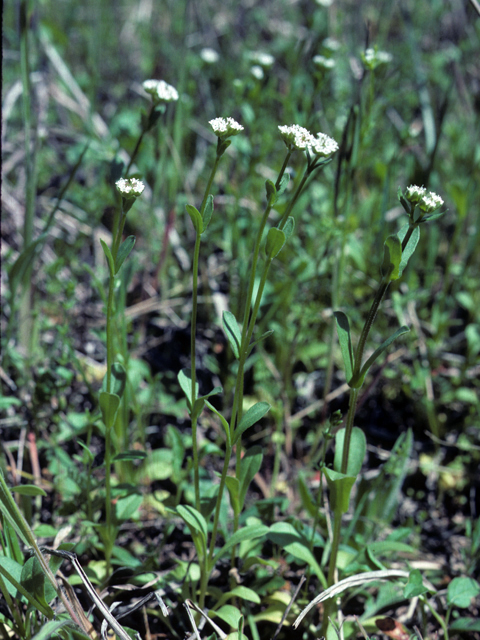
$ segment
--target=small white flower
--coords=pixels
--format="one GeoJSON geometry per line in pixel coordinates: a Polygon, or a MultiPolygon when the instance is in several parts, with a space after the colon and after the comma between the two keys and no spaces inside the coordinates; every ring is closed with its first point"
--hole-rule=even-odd
{"type": "Polygon", "coordinates": [[[405,199],[414,204],[418,203],[421,199],[426,194],[426,190],[424,187],[420,187],[416,185],[410,185],[405,192],[405,199]]]}
{"type": "Polygon", "coordinates": [[[139,197],[145,189],[145,185],[139,180],[135,178],[126,179],[122,178],[115,183],[118,190],[123,197],[127,199],[139,197]]]}
{"type": "Polygon", "coordinates": [[[203,48],[200,52],[200,56],[205,63],[210,64],[214,64],[218,62],[220,57],[217,51],[211,48],[203,48]]]}
{"type": "Polygon", "coordinates": [[[264,72],[261,66],[257,65],[255,65],[251,67],[250,71],[253,76],[258,80],[262,80],[264,77],[264,72]]]}
{"type": "Polygon", "coordinates": [[[318,133],[315,139],[312,135],[313,140],[311,145],[308,150],[313,153],[315,156],[327,158],[334,154],[339,148],[338,144],[334,139],[323,133],[318,133]]]}
{"type": "Polygon", "coordinates": [[[378,50],[375,48],[368,48],[362,55],[363,60],[366,68],[372,70],[378,66],[382,64],[386,64],[390,62],[393,58],[391,54],[387,52],[378,50]]]}
{"type": "Polygon", "coordinates": [[[341,45],[339,41],[332,37],[326,37],[322,42],[322,46],[329,51],[334,52],[338,51],[341,47],[341,45]]]}
{"type": "Polygon", "coordinates": [[[257,64],[266,69],[272,67],[276,59],[270,54],[264,52],[258,51],[260,52],[251,52],[249,55],[249,59],[253,62],[257,64]]]}
{"type": "Polygon", "coordinates": [[[225,118],[219,117],[208,122],[212,127],[214,132],[219,138],[223,138],[235,135],[244,129],[240,124],[230,117],[225,118]]]}
{"type": "Polygon", "coordinates": [[[326,7],[328,7],[332,5],[334,0],[316,0],[316,3],[321,6],[326,7]]]}
{"type": "Polygon", "coordinates": [[[313,58],[313,62],[317,68],[325,70],[329,70],[335,67],[335,60],[326,57],[322,55],[315,55],[313,58]]]}
{"type": "Polygon", "coordinates": [[[436,194],[432,192],[428,192],[427,194],[423,195],[419,203],[419,208],[426,213],[432,213],[441,206],[442,206],[444,202],[442,198],[436,194]]]}
{"type": "Polygon", "coordinates": [[[177,90],[171,85],[170,85],[163,80],[157,80],[151,79],[143,82],[143,87],[146,92],[151,95],[154,105],[157,105],[163,102],[170,102],[177,101],[179,97],[177,90]]]}
{"type": "Polygon", "coordinates": [[[293,125],[289,126],[285,125],[280,125],[278,128],[285,143],[290,148],[295,148],[299,150],[304,150],[311,146],[314,138],[308,130],[298,125],[293,125]]]}

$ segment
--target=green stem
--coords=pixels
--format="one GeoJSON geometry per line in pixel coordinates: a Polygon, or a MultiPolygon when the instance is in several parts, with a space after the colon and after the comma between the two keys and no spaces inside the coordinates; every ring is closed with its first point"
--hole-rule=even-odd
{"type": "Polygon", "coordinates": [[[209,548],[207,565],[208,567],[212,566],[214,552],[219,520],[221,503],[225,487],[229,464],[232,451],[232,447],[227,444],[225,454],[224,463],[221,476],[215,511],[210,544],[209,548]]]}

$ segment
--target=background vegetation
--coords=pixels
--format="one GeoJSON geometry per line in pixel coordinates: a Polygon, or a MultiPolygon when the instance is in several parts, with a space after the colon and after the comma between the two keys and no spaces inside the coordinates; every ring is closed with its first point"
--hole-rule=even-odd
{"type": "MultiPolygon", "coordinates": [[[[422,238],[402,279],[392,286],[371,335],[372,349],[402,324],[411,328],[371,371],[360,396],[356,424],[364,430],[368,445],[362,475],[355,491],[339,563],[341,575],[387,567],[420,569],[442,594],[432,607],[403,618],[411,634],[415,624],[426,639],[442,628],[436,616],[451,623],[450,636],[478,637],[479,627],[467,629],[457,620],[477,618],[479,601],[468,598],[463,608],[445,591],[455,577],[480,578],[479,409],[480,298],[479,275],[480,131],[479,16],[468,2],[320,1],[129,1],[7,3],[3,19],[3,92],[1,466],[10,487],[37,485],[46,495],[14,495],[37,539],[48,545],[71,542],[82,567],[108,603],[120,598],[125,606],[149,589],[160,590],[173,612],[167,619],[156,609],[130,615],[125,625],[148,637],[183,637],[191,628],[182,601],[197,601],[196,555],[190,531],[172,510],[193,503],[191,419],[176,374],[189,365],[194,230],[184,205],[200,205],[217,143],[207,121],[218,116],[234,116],[246,129],[233,139],[214,181],[215,211],[201,246],[197,327],[197,373],[201,394],[221,385],[224,393],[211,400],[217,410],[228,412],[233,390],[234,358],[222,329],[222,310],[241,316],[255,227],[263,209],[266,179],[275,180],[286,153],[277,126],[295,123],[336,138],[341,150],[304,192],[295,210],[296,229],[272,267],[260,310],[257,335],[274,329],[249,358],[245,381],[245,407],[268,401],[272,410],[245,435],[245,447],[261,446],[264,461],[249,489],[241,520],[271,527],[263,541],[245,541],[234,582],[226,560],[215,568],[207,601],[209,609],[231,606],[245,615],[245,634],[252,639],[272,637],[305,568],[309,573],[287,623],[323,588],[311,558],[323,569],[328,562],[329,509],[316,507],[320,463],[332,464],[331,442],[324,431],[347,412],[348,393],[333,325],[333,310],[347,311],[355,338],[360,334],[378,278],[385,238],[406,222],[396,194],[410,184],[422,185],[443,196],[445,216],[422,229],[422,238]],[[181,99],[167,107],[157,126],[145,135],[134,169],[148,187],[127,216],[126,233],[136,235],[136,245],[124,268],[117,293],[122,355],[128,372],[127,399],[114,436],[115,453],[140,452],[114,461],[115,511],[119,527],[109,575],[101,530],[104,505],[104,441],[97,395],[105,372],[105,283],[109,274],[99,239],[110,242],[116,198],[113,184],[135,148],[149,104],[140,84],[147,78],[163,79],[177,88],[181,99]],[[371,70],[362,55],[369,46],[392,55],[371,70]],[[293,527],[292,539],[271,528],[277,522],[293,527]],[[223,598],[236,585],[254,591],[223,598]],[[23,262],[18,257],[41,237],[23,262]]],[[[362,616],[369,634],[376,633],[372,620],[378,613],[402,619],[405,596],[374,584],[343,594],[343,612],[362,616]]],[[[221,467],[222,433],[216,414],[206,409],[199,422],[200,480],[203,496],[213,496],[221,467]]],[[[280,637],[318,638],[321,611],[315,610],[308,623],[280,631],[280,637]]],[[[238,617],[226,608],[216,620],[226,633],[238,627],[238,617]]],[[[62,568],[88,610],[81,581],[67,563],[62,568]]],[[[2,555],[11,558],[13,533],[2,520],[2,555]]],[[[291,184],[304,169],[300,153],[290,161],[291,184]]],[[[220,530],[227,541],[231,517],[225,500],[220,530]]],[[[270,220],[276,224],[286,205],[280,200],[270,220]]],[[[353,638],[360,628],[348,620],[345,635],[353,638]]],[[[23,566],[23,548],[14,559],[23,566]]]]}

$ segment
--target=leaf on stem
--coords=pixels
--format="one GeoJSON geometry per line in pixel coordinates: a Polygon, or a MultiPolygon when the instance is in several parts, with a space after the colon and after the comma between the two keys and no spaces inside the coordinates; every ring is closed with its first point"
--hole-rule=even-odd
{"type": "Polygon", "coordinates": [[[213,195],[210,194],[207,199],[203,215],[202,228],[201,233],[205,232],[210,222],[213,213],[214,205],[214,200],[213,195]]]}
{"type": "Polygon", "coordinates": [[[283,231],[285,235],[287,241],[292,234],[294,230],[295,226],[295,221],[293,217],[294,216],[289,216],[287,219],[285,224],[283,228],[283,231]]]}
{"type": "Polygon", "coordinates": [[[224,417],[212,404],[207,401],[205,403],[209,409],[219,417],[224,429],[228,446],[231,447],[230,429],[229,425],[227,421],[224,417]]]}
{"type": "Polygon", "coordinates": [[[118,395],[113,393],[109,393],[105,391],[101,391],[99,397],[99,403],[102,415],[103,421],[107,429],[110,429],[113,425],[115,421],[117,411],[120,403],[120,399],[118,395]]]}
{"type": "MultiPolygon", "coordinates": [[[[264,536],[268,533],[269,529],[266,525],[260,524],[251,524],[243,527],[236,531],[233,535],[229,537],[227,543],[214,555],[213,562],[215,563],[232,548],[243,541],[256,539],[264,536]]],[[[237,480],[235,478],[227,477],[233,480],[237,480]]]]}
{"type": "MultiPolygon", "coordinates": [[[[115,394],[120,398],[122,397],[125,389],[126,383],[126,373],[125,369],[121,363],[117,362],[113,364],[111,370],[111,386],[112,384],[111,392],[115,394]]],[[[105,375],[102,384],[102,391],[107,391],[107,375],[105,375]]]]}
{"type": "Polygon", "coordinates": [[[256,423],[268,412],[271,407],[272,406],[265,402],[258,402],[248,409],[248,410],[243,416],[235,431],[232,442],[232,444],[236,444],[239,439],[245,431],[256,423]]]}
{"type": "Polygon", "coordinates": [[[176,509],[177,513],[187,525],[191,533],[199,558],[205,557],[207,550],[207,524],[203,515],[193,507],[189,505],[179,505],[176,509]]]}
{"type": "Polygon", "coordinates": [[[251,343],[250,344],[247,351],[247,355],[250,355],[251,352],[254,347],[263,340],[274,333],[274,330],[269,330],[264,333],[258,338],[251,343]]]}
{"type": "Polygon", "coordinates": [[[381,270],[382,276],[387,277],[391,280],[399,279],[400,275],[400,266],[402,255],[402,246],[399,237],[395,235],[391,235],[386,240],[384,244],[384,258],[381,270]]]}
{"type": "MultiPolygon", "coordinates": [[[[191,403],[192,397],[191,399],[192,389],[191,371],[188,367],[183,369],[181,369],[177,376],[178,381],[182,390],[186,397],[189,410],[191,411],[192,407],[191,403]]],[[[195,398],[197,398],[199,390],[198,382],[195,382],[195,398]]]]}
{"type": "Polygon", "coordinates": [[[347,512],[349,508],[350,496],[351,490],[356,479],[356,477],[347,475],[324,467],[323,471],[327,480],[330,492],[330,503],[332,510],[337,517],[347,512]]]}
{"type": "MultiPolygon", "coordinates": [[[[402,251],[401,261],[399,267],[399,277],[401,276],[411,256],[414,252],[419,240],[420,236],[420,227],[416,226],[413,230],[412,234],[406,246],[402,251]]],[[[401,243],[403,243],[403,240],[410,226],[409,224],[405,224],[399,231],[397,235],[401,243]]]]}
{"type": "Polygon", "coordinates": [[[222,318],[225,334],[231,347],[235,357],[239,359],[240,355],[241,339],[241,335],[238,324],[234,315],[229,311],[224,311],[222,318]]]}
{"type": "Polygon", "coordinates": [[[186,206],[187,213],[189,214],[195,230],[197,234],[201,234],[203,231],[203,223],[201,214],[195,206],[188,204],[186,206]]]}
{"type": "Polygon", "coordinates": [[[290,180],[290,176],[289,173],[284,173],[280,181],[280,185],[277,191],[277,197],[283,193],[287,187],[290,180]]]}
{"type": "Polygon", "coordinates": [[[115,272],[114,269],[114,263],[112,255],[110,250],[106,243],[105,244],[104,240],[100,239],[100,242],[107,260],[110,276],[114,277],[113,276],[115,272]]]}
{"type": "Polygon", "coordinates": [[[117,274],[119,271],[123,263],[133,249],[136,240],[136,236],[130,235],[126,239],[121,245],[118,252],[117,256],[115,260],[115,269],[114,273],[117,274]]]}
{"type": "MultiPolygon", "coordinates": [[[[360,472],[366,452],[366,438],[363,430],[357,427],[353,427],[351,434],[349,448],[346,476],[357,476],[360,472]]],[[[342,466],[343,453],[345,437],[346,433],[345,429],[341,429],[336,433],[335,440],[335,448],[334,467],[335,471],[340,471],[342,466]]]]}
{"type": "Polygon", "coordinates": [[[356,388],[359,388],[363,383],[365,377],[368,371],[373,364],[379,357],[390,345],[396,338],[410,331],[410,329],[406,326],[402,326],[396,331],[377,348],[374,352],[367,360],[361,369],[357,380],[354,381],[359,383],[356,388]]]}
{"type": "Polygon", "coordinates": [[[273,227],[268,232],[266,244],[265,249],[266,254],[269,259],[272,259],[276,257],[283,247],[286,241],[286,237],[285,232],[277,228],[273,227]]]}
{"type": "Polygon", "coordinates": [[[270,180],[266,180],[265,184],[267,201],[269,201],[271,205],[275,204],[277,197],[277,191],[274,183],[270,180]]]}
{"type": "Polygon", "coordinates": [[[353,374],[354,362],[353,348],[351,340],[351,336],[348,317],[344,312],[339,311],[334,313],[339,341],[345,369],[346,380],[349,384],[353,374]]]}
{"type": "Polygon", "coordinates": [[[240,464],[240,469],[239,476],[240,488],[239,497],[241,508],[243,508],[243,506],[248,488],[256,473],[260,470],[262,462],[263,456],[262,448],[259,446],[255,446],[245,452],[240,464]]]}

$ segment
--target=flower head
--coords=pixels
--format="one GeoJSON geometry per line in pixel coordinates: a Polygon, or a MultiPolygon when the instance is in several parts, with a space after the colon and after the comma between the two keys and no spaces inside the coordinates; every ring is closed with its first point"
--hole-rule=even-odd
{"type": "Polygon", "coordinates": [[[253,63],[261,66],[266,69],[272,67],[276,59],[270,54],[260,51],[255,52],[251,52],[248,57],[253,63]]]}
{"type": "Polygon", "coordinates": [[[253,65],[250,70],[250,72],[254,78],[258,80],[262,80],[264,77],[264,72],[263,68],[259,65],[253,65]]]}
{"type": "Polygon", "coordinates": [[[362,54],[362,58],[366,69],[373,70],[380,65],[389,63],[393,58],[391,54],[387,52],[378,50],[377,48],[369,48],[362,54]]]}
{"type": "Polygon", "coordinates": [[[423,212],[428,213],[432,213],[441,206],[442,206],[444,201],[441,197],[436,194],[432,192],[428,192],[421,198],[419,203],[419,207],[423,212]]]}
{"type": "Polygon", "coordinates": [[[313,62],[316,67],[323,70],[329,70],[335,67],[335,62],[332,58],[328,58],[322,55],[315,55],[313,58],[313,62]]]}
{"type": "Polygon", "coordinates": [[[334,139],[323,133],[318,133],[315,139],[312,135],[313,140],[311,145],[309,149],[311,153],[318,157],[322,157],[326,158],[331,156],[337,151],[339,147],[337,143],[334,139]]]}
{"type": "Polygon", "coordinates": [[[170,85],[163,80],[155,80],[151,79],[143,82],[143,89],[152,96],[152,100],[155,105],[165,102],[170,102],[177,101],[179,97],[177,90],[171,85],[170,85]]]}
{"type": "Polygon", "coordinates": [[[126,199],[130,199],[139,197],[145,189],[145,185],[139,180],[135,178],[131,178],[127,179],[122,178],[115,183],[118,190],[122,196],[126,199]]]}
{"type": "Polygon", "coordinates": [[[409,201],[409,202],[413,204],[417,204],[426,193],[426,189],[424,187],[420,187],[416,185],[411,185],[406,188],[405,195],[405,199],[409,201]]]}
{"type": "Polygon", "coordinates": [[[205,63],[210,64],[214,64],[218,61],[220,57],[217,51],[211,48],[207,47],[208,48],[203,48],[200,52],[200,56],[205,63]]]}
{"type": "Polygon", "coordinates": [[[298,125],[293,125],[289,126],[285,125],[278,126],[278,128],[283,139],[287,147],[305,151],[311,144],[314,138],[308,130],[298,125]]]}
{"type": "Polygon", "coordinates": [[[219,117],[208,122],[212,127],[215,134],[220,138],[225,138],[236,135],[245,128],[240,124],[230,117],[225,118],[219,117]]]}

